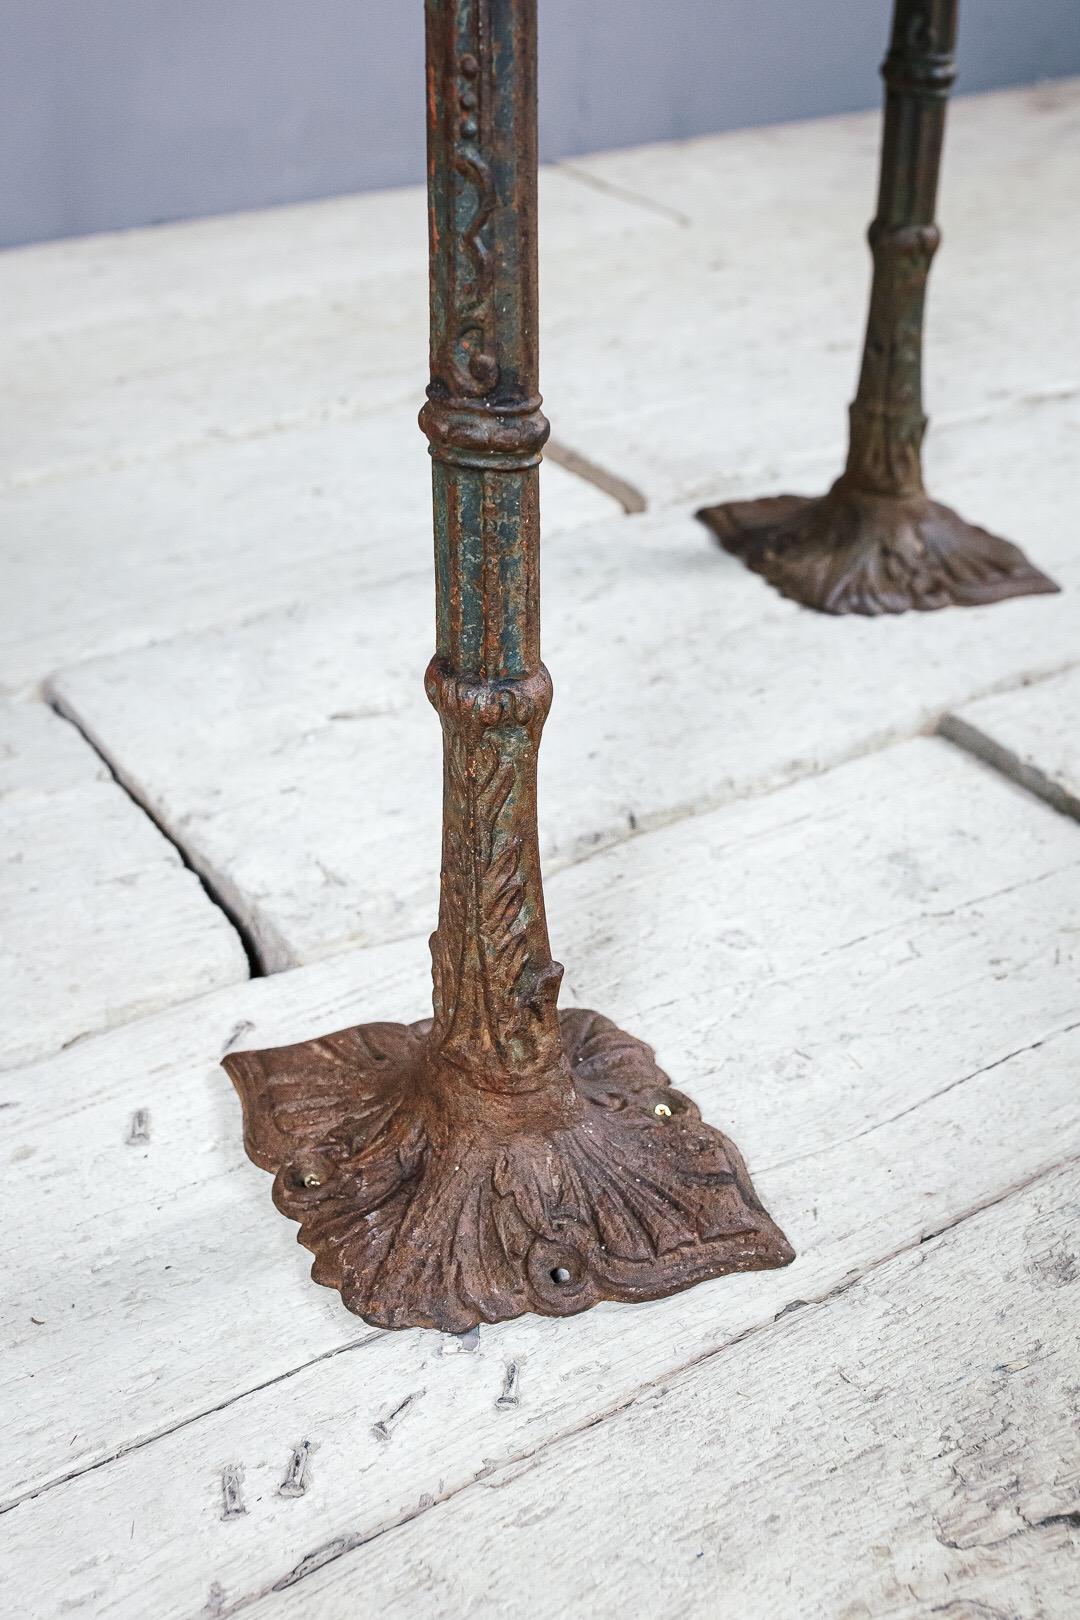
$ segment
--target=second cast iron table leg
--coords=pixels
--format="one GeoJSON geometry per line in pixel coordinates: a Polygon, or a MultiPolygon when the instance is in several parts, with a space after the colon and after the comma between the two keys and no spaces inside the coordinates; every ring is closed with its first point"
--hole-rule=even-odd
{"type": "Polygon", "coordinates": [[[869,235],[875,268],[860,383],[852,408],[848,468],[824,498],[786,495],[707,508],[698,514],[726,547],[788,597],[824,612],[874,615],[957,605],[979,605],[1058,589],[1014,545],[975,526],[927,496],[922,480],[921,447],[926,427],[921,381],[925,294],[930,267],[940,237],[934,219],[948,93],[954,77],[957,0],[896,0],[891,45],[882,70],[886,91],[879,203],[869,235]]]}
{"type": "Polygon", "coordinates": [[[421,419],[432,453],[436,555],[436,650],[426,682],[444,737],[444,821],[440,912],[433,940],[433,1018],[411,1025],[373,1023],[291,1047],[232,1055],[224,1063],[243,1099],[246,1150],[274,1179],[274,1200],[315,1256],[313,1278],[339,1289],[345,1304],[374,1325],[459,1331],[528,1311],[567,1316],[604,1299],[645,1301],[729,1272],[784,1265],[793,1252],[757,1200],[738,1151],[668,1081],[648,1047],[594,1012],[556,1009],[562,969],[550,957],[536,822],[536,761],[552,688],[539,648],[539,461],[548,430],[537,389],[536,134],[536,0],[427,0],[432,377],[421,419]]]}

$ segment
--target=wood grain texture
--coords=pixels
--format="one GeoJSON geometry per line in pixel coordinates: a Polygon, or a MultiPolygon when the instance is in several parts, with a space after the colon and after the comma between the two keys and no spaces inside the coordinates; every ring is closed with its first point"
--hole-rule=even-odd
{"type": "MultiPolygon", "coordinates": [[[[14,487],[152,459],[223,436],[236,440],[344,415],[351,418],[413,399],[427,350],[427,232],[423,189],[413,188],[38,246],[6,254],[0,262],[0,293],[12,314],[2,346],[5,374],[16,380],[1,482],[14,487]]],[[[547,250],[554,262],[587,244],[657,228],[652,213],[619,196],[602,197],[550,168],[540,178],[547,250]]]]}
{"type": "MultiPolygon", "coordinates": [[[[14,311],[3,355],[13,397],[0,518],[10,536],[13,612],[0,625],[0,690],[26,691],[57,666],[292,601],[315,580],[340,594],[427,564],[427,477],[410,416],[425,343],[426,240],[421,192],[412,189],[18,250],[0,261],[0,290],[14,311]]],[[[870,113],[590,159],[541,175],[545,389],[559,438],[657,503],[743,498],[793,480],[809,489],[839,463],[867,269],[857,241],[873,189],[878,117],[870,113]],[[769,255],[754,251],[782,204],[794,214],[787,234],[769,233],[769,255]]],[[[945,423],[1077,388],[1068,277],[1078,81],[957,102],[946,180],[948,254],[932,299],[930,399],[938,438],[945,423]],[[1017,221],[1037,234],[1044,250],[1017,272],[1017,221]]],[[[548,465],[544,519],[548,537],[613,507],[597,490],[548,465]]],[[[960,503],[947,452],[932,445],[929,471],[943,500],[960,503]]],[[[995,516],[976,494],[974,518],[995,516]]]]}
{"type": "MultiPolygon", "coordinates": [[[[1080,568],[1070,484],[1040,477],[1048,461],[1068,466],[1080,440],[1080,400],[1028,406],[972,429],[936,435],[940,456],[953,462],[949,486],[968,512],[994,508],[1004,529],[1024,511],[1037,516],[1040,558],[1066,588],[1063,594],[940,619],[919,614],[891,623],[832,622],[778,600],[715,547],[689,516],[649,515],[576,530],[571,544],[551,548],[545,567],[545,655],[557,675],[556,706],[540,758],[541,847],[548,873],[635,833],[776,786],[932,724],[944,708],[1075,662],[1080,637],[1080,568]]],[[[352,597],[323,597],[291,610],[60,672],[50,687],[243,920],[273,970],[430,927],[437,904],[439,735],[417,678],[432,649],[427,581],[417,576],[352,597]]]]}
{"type": "MultiPolygon", "coordinates": [[[[354,1021],[425,1014],[434,899],[437,733],[414,677],[432,648],[428,623],[426,481],[411,417],[424,314],[420,192],[384,195],[3,255],[0,278],[22,326],[6,368],[21,378],[5,477],[19,609],[0,634],[0,687],[33,688],[54,665],[115,653],[56,681],[138,791],[240,907],[269,963],[316,965],[222,988],[126,1024],[0,1078],[7,1185],[2,1390],[0,1577],[6,1605],[30,1619],[181,1620],[241,1615],[490,1614],[499,1581],[534,1613],[746,1614],[756,1620],[1070,1620],[1076,1606],[1075,1185],[1037,1180],[1080,1153],[1077,826],[939,738],[884,746],[1026,680],[1046,683],[1077,658],[1075,305],[1071,277],[1079,84],[957,103],[942,208],[947,240],[931,312],[934,489],[1031,547],[1067,593],[941,624],[815,626],[717,556],[689,517],[668,513],[581,527],[601,497],[548,471],[545,530],[575,535],[551,548],[546,636],[559,688],[540,781],[553,933],[571,970],[563,1001],[595,1004],[654,1043],[673,1077],[745,1151],[760,1191],[800,1251],[791,1271],[722,1281],[667,1302],[561,1322],[526,1319],[464,1341],[367,1331],[308,1279],[308,1261],[243,1155],[238,1105],[217,1065],[224,1051],[301,1039],[354,1021]],[[328,957],[363,939],[401,941],[328,957]]],[[[876,166],[877,118],[868,116],[592,160],[547,179],[545,383],[560,436],[658,501],[692,504],[830,476],[841,445],[867,270],[857,245],[876,166]]],[[[56,749],[16,705],[22,726],[0,763],[6,805],[92,875],[104,859],[96,799],[83,844],[59,818],[27,809],[22,782],[54,802],[120,794],[68,727],[56,749]]],[[[125,986],[158,942],[133,916],[120,956],[75,931],[64,948],[125,986]]],[[[186,937],[184,972],[210,960],[198,931],[186,937]]],[[[175,936],[181,889],[158,897],[175,936]]]]}
{"type": "MultiPolygon", "coordinates": [[[[183,316],[266,310],[293,299],[324,305],[361,287],[385,286],[427,269],[426,203],[423,185],[383,189],[285,206],[48,242],[6,252],[0,260],[0,292],[12,316],[9,340],[70,336],[140,320],[167,322],[183,316]]],[[[640,224],[641,206],[633,197],[589,192],[556,166],[545,165],[539,171],[539,196],[551,245],[564,251],[582,236],[618,235],[640,224]]],[[[423,286],[418,295],[421,318],[426,325],[423,286]]]]}
{"type": "MultiPolygon", "coordinates": [[[[651,501],[693,503],[774,486],[789,456],[836,461],[842,452],[868,269],[859,241],[875,186],[879,117],[871,112],[574,161],[541,177],[544,388],[560,438],[645,490],[651,501]]],[[[19,380],[5,467],[13,483],[90,471],[109,458],[142,459],[219,434],[260,433],[409,399],[425,345],[426,242],[421,192],[414,189],[20,250],[0,263],[0,289],[26,338],[8,342],[4,373],[19,380]]],[[[1077,181],[1074,132],[1080,80],[957,100],[951,121],[942,214],[948,245],[930,311],[929,404],[938,426],[1053,387],[1076,387],[1077,318],[1068,271],[1074,250],[1071,202],[1077,181]]]]}
{"type": "Polygon", "coordinates": [[[760,1620],[919,1620],[938,1614],[953,1620],[1070,1620],[1080,1604],[1079,1362],[1080,1358],[1080,1173],[1074,1164],[871,1272],[817,1308],[809,1308],[645,1392],[625,1409],[519,1464],[491,1469],[479,1486],[243,1611],[263,1620],[349,1614],[360,1605],[398,1616],[521,1615],[524,1588],[530,1616],[623,1616],[628,1607],[657,1618],[713,1615],[717,1604],[760,1620]]]}
{"type": "Polygon", "coordinates": [[[106,768],[73,728],[40,703],[0,706],[0,910],[4,920],[0,957],[4,1010],[0,1025],[0,1067],[24,1063],[130,1019],[248,977],[248,963],[238,934],[163,836],[111,778],[106,768]]]}
{"type": "Polygon", "coordinates": [[[87,744],[75,727],[62,721],[38,703],[5,703],[0,706],[0,802],[8,803],[20,797],[33,797],[110,781],[109,769],[87,744]]]}
{"type": "Polygon", "coordinates": [[[968,705],[943,717],[940,732],[1066,814],[1080,820],[1080,736],[1076,727],[1080,709],[1080,667],[1056,677],[968,705]]]}
{"type": "MultiPolygon", "coordinates": [[[[13,315],[1,345],[14,403],[0,473],[0,516],[10,588],[0,612],[0,691],[30,692],[58,665],[294,602],[314,586],[356,598],[374,580],[431,574],[430,472],[415,424],[417,383],[426,350],[427,234],[422,190],[411,189],[28,248],[0,258],[0,292],[13,315]]],[[[649,213],[619,198],[602,198],[548,169],[541,182],[550,252],[635,228],[649,213]]],[[[617,500],[552,463],[542,477],[547,535],[620,511],[617,500]]]]}
{"type": "MultiPolygon", "coordinates": [[[[164,1620],[195,1615],[216,1583],[232,1604],[277,1585],[287,1587],[334,1557],[562,1436],[573,1434],[695,1361],[771,1322],[799,1301],[828,1301],[870,1267],[1080,1148],[1073,1073],[1080,1054],[1075,1034],[995,1069],[880,1132],[875,1142],[806,1160],[793,1197],[776,1173],[762,1178],[775,1208],[777,1194],[804,1231],[816,1229],[791,1288],[776,1287],[780,1274],[757,1279],[758,1289],[719,1285],[683,1296],[696,1310],[673,1304],[632,1311],[600,1310],[572,1325],[530,1322],[482,1332],[478,1349],[448,1356],[431,1335],[377,1335],[270,1384],[14,1508],[5,1521],[0,1567],[12,1597],[34,1600],[42,1547],[52,1548],[47,1598],[105,1616],[142,1616],[149,1601],[164,1620]],[[277,1488],[295,1446],[311,1442],[311,1483],[303,1498],[279,1500],[277,1488]],[[226,1467],[242,1468],[248,1514],[222,1520],[221,1475],[226,1467]],[[516,1368],[517,1404],[500,1405],[510,1367],[516,1368]],[[822,1188],[836,1185],[844,1197],[824,1198],[822,1188]]],[[[221,1319],[223,1355],[243,1356],[230,1315],[221,1319]]],[[[805,1382],[788,1357],[774,1376],[788,1388],[805,1382]]],[[[916,1310],[905,1324],[920,1366],[924,1360],[916,1310]]],[[[280,1328],[296,1337],[297,1321],[283,1305],[280,1328]]],[[[688,1489],[671,1501],[693,1500],[688,1489]]]]}
{"type": "Polygon", "coordinates": [[[820,1298],[872,1265],[1080,1149],[1080,1010],[1073,922],[1080,844],[1073,826],[941,742],[925,739],[773,795],[632,841],[555,879],[549,900],[575,969],[570,990],[656,1040],[662,1061],[716,1122],[738,1134],[762,1195],[793,1236],[800,1258],[789,1271],[707,1285],[660,1306],[600,1309],[570,1324],[527,1319],[482,1333],[478,1351],[447,1357],[436,1335],[367,1333],[311,1282],[291,1228],[268,1208],[260,1174],[244,1163],[236,1104],[214,1064],[224,1046],[294,1039],[359,1018],[421,1012],[423,946],[418,940],[261,981],[130,1028],[3,1081],[38,1183],[52,1188],[49,1216],[11,1231],[14,1254],[45,1242],[60,1261],[49,1278],[30,1265],[12,1303],[13,1349],[4,1366],[20,1393],[4,1469],[7,1499],[48,1488],[6,1518],[13,1592],[32,1592],[38,1547],[64,1542],[52,1598],[107,1615],[193,1616],[216,1581],[231,1604],[465,1486],[493,1464],[525,1455],[803,1300],[820,1298]],[[293,1448],[311,1440],[310,1484],[301,1499],[276,1494],[293,1448]],[[222,1520],[221,1472],[241,1466],[247,1513],[222,1520]],[[132,1111],[150,1101],[151,1142],[137,1151],[122,1142],[132,1111]],[[667,962],[667,995],[647,993],[654,950],[667,962]],[[715,877],[702,884],[685,856],[691,840],[715,877]],[[518,1400],[499,1406],[512,1366],[518,1400]]]}
{"type": "MultiPolygon", "coordinates": [[[[758,127],[591,154],[569,160],[563,168],[583,175],[599,189],[605,187],[697,225],[719,225],[717,210],[718,174],[725,208],[733,217],[751,213],[761,223],[775,224],[776,211],[785,210],[801,238],[829,213],[818,205],[827,197],[834,211],[846,206],[853,220],[859,217],[858,183],[863,176],[870,187],[861,204],[864,213],[871,198],[879,158],[881,119],[879,110],[758,127]],[[808,193],[792,182],[808,179],[815,189],[808,193]]],[[[1005,151],[1023,174],[1048,163],[1057,175],[1040,177],[1038,184],[1067,183],[1077,161],[1063,137],[1073,128],[1080,82],[1075,76],[986,94],[959,94],[949,108],[944,198],[950,217],[949,234],[973,248],[991,226],[985,217],[1000,200],[1000,175],[985,161],[989,142],[1005,151]]],[[[778,234],[770,246],[786,252],[787,243],[778,234]]]]}
{"type": "MultiPolygon", "coordinates": [[[[308,595],[329,590],[356,605],[359,618],[370,586],[412,575],[428,583],[431,571],[430,474],[411,397],[356,421],[332,421],[178,450],[146,464],[108,467],[0,495],[10,606],[0,622],[0,690],[32,691],[56,666],[169,638],[207,625],[242,622],[271,607],[288,609],[308,595]]],[[[620,512],[616,500],[552,463],[541,471],[547,539],[620,512]]]]}
{"type": "MultiPolygon", "coordinates": [[[[613,243],[598,243],[583,276],[573,261],[545,278],[545,389],[552,421],[566,441],[639,486],[653,503],[705,504],[784,488],[820,494],[843,465],[849,400],[858,363],[870,263],[862,238],[876,190],[881,115],[875,113],[709,137],[574,161],[595,186],[640,195],[659,211],[648,250],[630,258],[613,243]],[[808,477],[818,457],[832,469],[823,484],[808,477]],[[684,223],[665,231],[662,209],[684,223]]],[[[957,99],[951,104],[940,207],[944,243],[928,311],[926,397],[936,436],[947,422],[977,420],[1010,402],[1078,389],[1080,333],[1069,268],[1075,248],[1070,204],[1080,177],[1075,136],[1080,79],[957,99]]],[[[932,453],[926,467],[938,499],[959,508],[961,496],[939,475],[932,453]]]]}

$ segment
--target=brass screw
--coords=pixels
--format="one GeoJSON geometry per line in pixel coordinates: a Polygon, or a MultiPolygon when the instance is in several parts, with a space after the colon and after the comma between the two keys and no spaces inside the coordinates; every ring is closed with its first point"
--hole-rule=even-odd
{"type": "Polygon", "coordinates": [[[668,1118],[672,1117],[672,1110],[666,1103],[657,1103],[654,1108],[654,1113],[657,1117],[664,1118],[668,1118]]]}

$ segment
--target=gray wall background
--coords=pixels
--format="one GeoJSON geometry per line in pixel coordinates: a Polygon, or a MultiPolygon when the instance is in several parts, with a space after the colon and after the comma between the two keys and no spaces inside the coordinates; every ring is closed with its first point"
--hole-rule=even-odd
{"type": "MultiPolygon", "coordinates": [[[[0,0],[0,245],[251,208],[418,180],[423,175],[422,0],[0,0]]],[[[888,28],[889,0],[542,0],[542,146],[546,158],[878,104],[876,69],[888,28]]],[[[967,0],[961,7],[961,90],[978,90],[1080,72],[1080,0],[967,0]]]]}

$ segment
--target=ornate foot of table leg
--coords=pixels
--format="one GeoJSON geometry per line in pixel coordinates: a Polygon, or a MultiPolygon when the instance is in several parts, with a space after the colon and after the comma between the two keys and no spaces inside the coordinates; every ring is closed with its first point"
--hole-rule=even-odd
{"type": "Polygon", "coordinates": [[[885,496],[862,490],[842,477],[825,497],[782,496],[716,506],[698,514],[725,547],[786,597],[825,613],[874,615],[957,606],[977,606],[1025,595],[1057,592],[1057,585],[1033,566],[1015,545],[963,520],[956,512],[920,493],[905,497],[885,496]]]}
{"type": "Polygon", "coordinates": [[[432,940],[434,1017],[421,1025],[369,1024],[297,1046],[231,1055],[224,1063],[243,1100],[246,1150],[275,1177],[273,1198],[315,1255],[314,1278],[339,1289],[347,1306],[375,1325],[460,1331],[530,1311],[567,1316],[603,1300],[651,1300],[724,1273],[785,1265],[794,1253],[756,1198],[737,1150],[666,1080],[649,1048],[593,1012],[556,1011],[562,970],[550,957],[535,817],[537,755],[551,700],[551,681],[540,659],[538,468],[548,429],[537,390],[535,0],[427,0],[433,372],[421,420],[432,454],[436,549],[436,649],[425,684],[443,729],[443,842],[439,922],[432,940]]]}
{"type": "Polygon", "coordinates": [[[576,1314],[603,1300],[638,1301],[661,1297],[727,1272],[782,1266],[793,1258],[791,1248],[756,1200],[739,1153],[668,1081],[649,1048],[595,1013],[570,1009],[559,1016],[567,1069],[564,1085],[514,1097],[509,1108],[494,1094],[475,1094],[432,1042],[431,1024],[365,1026],[301,1045],[226,1060],[243,1101],[246,1147],[256,1163],[275,1174],[274,1201],[281,1212],[300,1223],[299,1240],[315,1254],[314,1279],[339,1289],[346,1306],[377,1327],[423,1326],[454,1333],[528,1312],[557,1316],[576,1314]]]}
{"type": "Polygon", "coordinates": [[[823,498],[785,496],[717,505],[697,514],[727,549],[789,598],[820,611],[871,615],[998,602],[1016,596],[1054,592],[1059,588],[1015,547],[927,497],[922,481],[921,448],[927,424],[922,405],[922,352],[926,287],[940,235],[933,223],[948,91],[954,76],[957,0],[896,0],[892,43],[882,71],[887,88],[878,213],[869,233],[875,268],[859,388],[852,409],[847,471],[823,498]]]}

